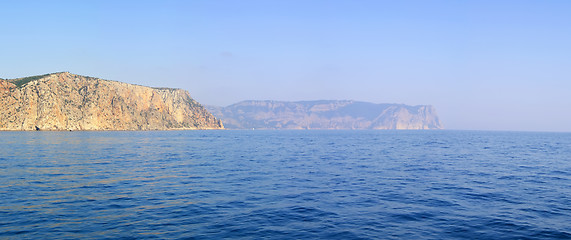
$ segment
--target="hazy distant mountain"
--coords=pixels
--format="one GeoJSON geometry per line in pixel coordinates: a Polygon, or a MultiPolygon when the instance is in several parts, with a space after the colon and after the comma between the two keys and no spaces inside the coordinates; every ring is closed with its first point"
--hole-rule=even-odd
{"type": "Polygon", "coordinates": [[[206,107],[216,118],[221,119],[226,129],[347,129],[443,129],[434,107],[429,105],[409,106],[401,104],[381,104],[344,100],[322,100],[320,101],[304,101],[296,102],[274,101],[244,101],[226,107],[208,106],[206,107]]]}

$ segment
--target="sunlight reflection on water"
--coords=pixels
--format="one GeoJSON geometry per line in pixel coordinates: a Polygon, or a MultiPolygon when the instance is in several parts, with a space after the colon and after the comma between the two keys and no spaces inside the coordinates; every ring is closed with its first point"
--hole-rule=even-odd
{"type": "Polygon", "coordinates": [[[251,239],[266,238],[387,239],[416,238],[432,239],[453,238],[570,238],[571,166],[571,134],[443,131],[171,131],[161,132],[2,132],[0,144],[4,147],[0,156],[0,237],[17,238],[241,238],[251,239]]]}

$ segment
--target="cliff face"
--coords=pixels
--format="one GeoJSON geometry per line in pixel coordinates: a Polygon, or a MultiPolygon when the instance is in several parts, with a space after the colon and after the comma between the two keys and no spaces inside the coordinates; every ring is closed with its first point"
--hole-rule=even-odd
{"type": "Polygon", "coordinates": [[[225,107],[219,107],[209,106],[208,109],[217,117],[221,119],[226,127],[232,129],[360,129],[443,129],[441,124],[434,108],[430,105],[410,106],[399,104],[377,104],[353,101],[314,101],[292,102],[270,101],[245,101],[225,107]]]}
{"type": "Polygon", "coordinates": [[[212,115],[201,105],[190,97],[188,92],[180,89],[160,88],[153,88],[71,74],[66,72],[19,79],[7,80],[0,79],[0,130],[158,130],[181,129],[223,129],[222,123],[212,115]]]}

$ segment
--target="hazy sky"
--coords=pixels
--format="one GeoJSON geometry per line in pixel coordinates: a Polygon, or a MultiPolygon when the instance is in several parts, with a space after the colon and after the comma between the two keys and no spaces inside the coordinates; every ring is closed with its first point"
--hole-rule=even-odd
{"type": "Polygon", "coordinates": [[[61,71],[150,86],[178,87],[188,90],[195,99],[204,104],[225,106],[242,100],[291,100],[348,99],[378,103],[430,104],[435,106],[446,129],[553,131],[571,131],[571,1],[440,1],[288,0],[121,1],[94,1],[0,1],[0,78],[13,78],[61,71]]]}

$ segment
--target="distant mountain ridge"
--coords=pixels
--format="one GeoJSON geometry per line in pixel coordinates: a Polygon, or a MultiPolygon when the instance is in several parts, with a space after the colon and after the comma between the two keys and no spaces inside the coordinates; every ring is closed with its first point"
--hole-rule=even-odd
{"type": "Polygon", "coordinates": [[[78,75],[67,72],[61,72],[36,76],[8,80],[0,78],[0,130],[28,131],[33,130],[160,130],[187,129],[222,129],[223,125],[199,103],[190,97],[187,90],[168,88],[154,88],[78,75]]]}
{"type": "Polygon", "coordinates": [[[346,129],[443,129],[442,125],[433,106],[427,105],[410,106],[402,104],[379,104],[348,100],[335,100],[301,101],[294,102],[262,100],[262,101],[249,100],[240,102],[226,107],[206,106],[211,113],[223,122],[225,128],[230,129],[346,129]]]}

